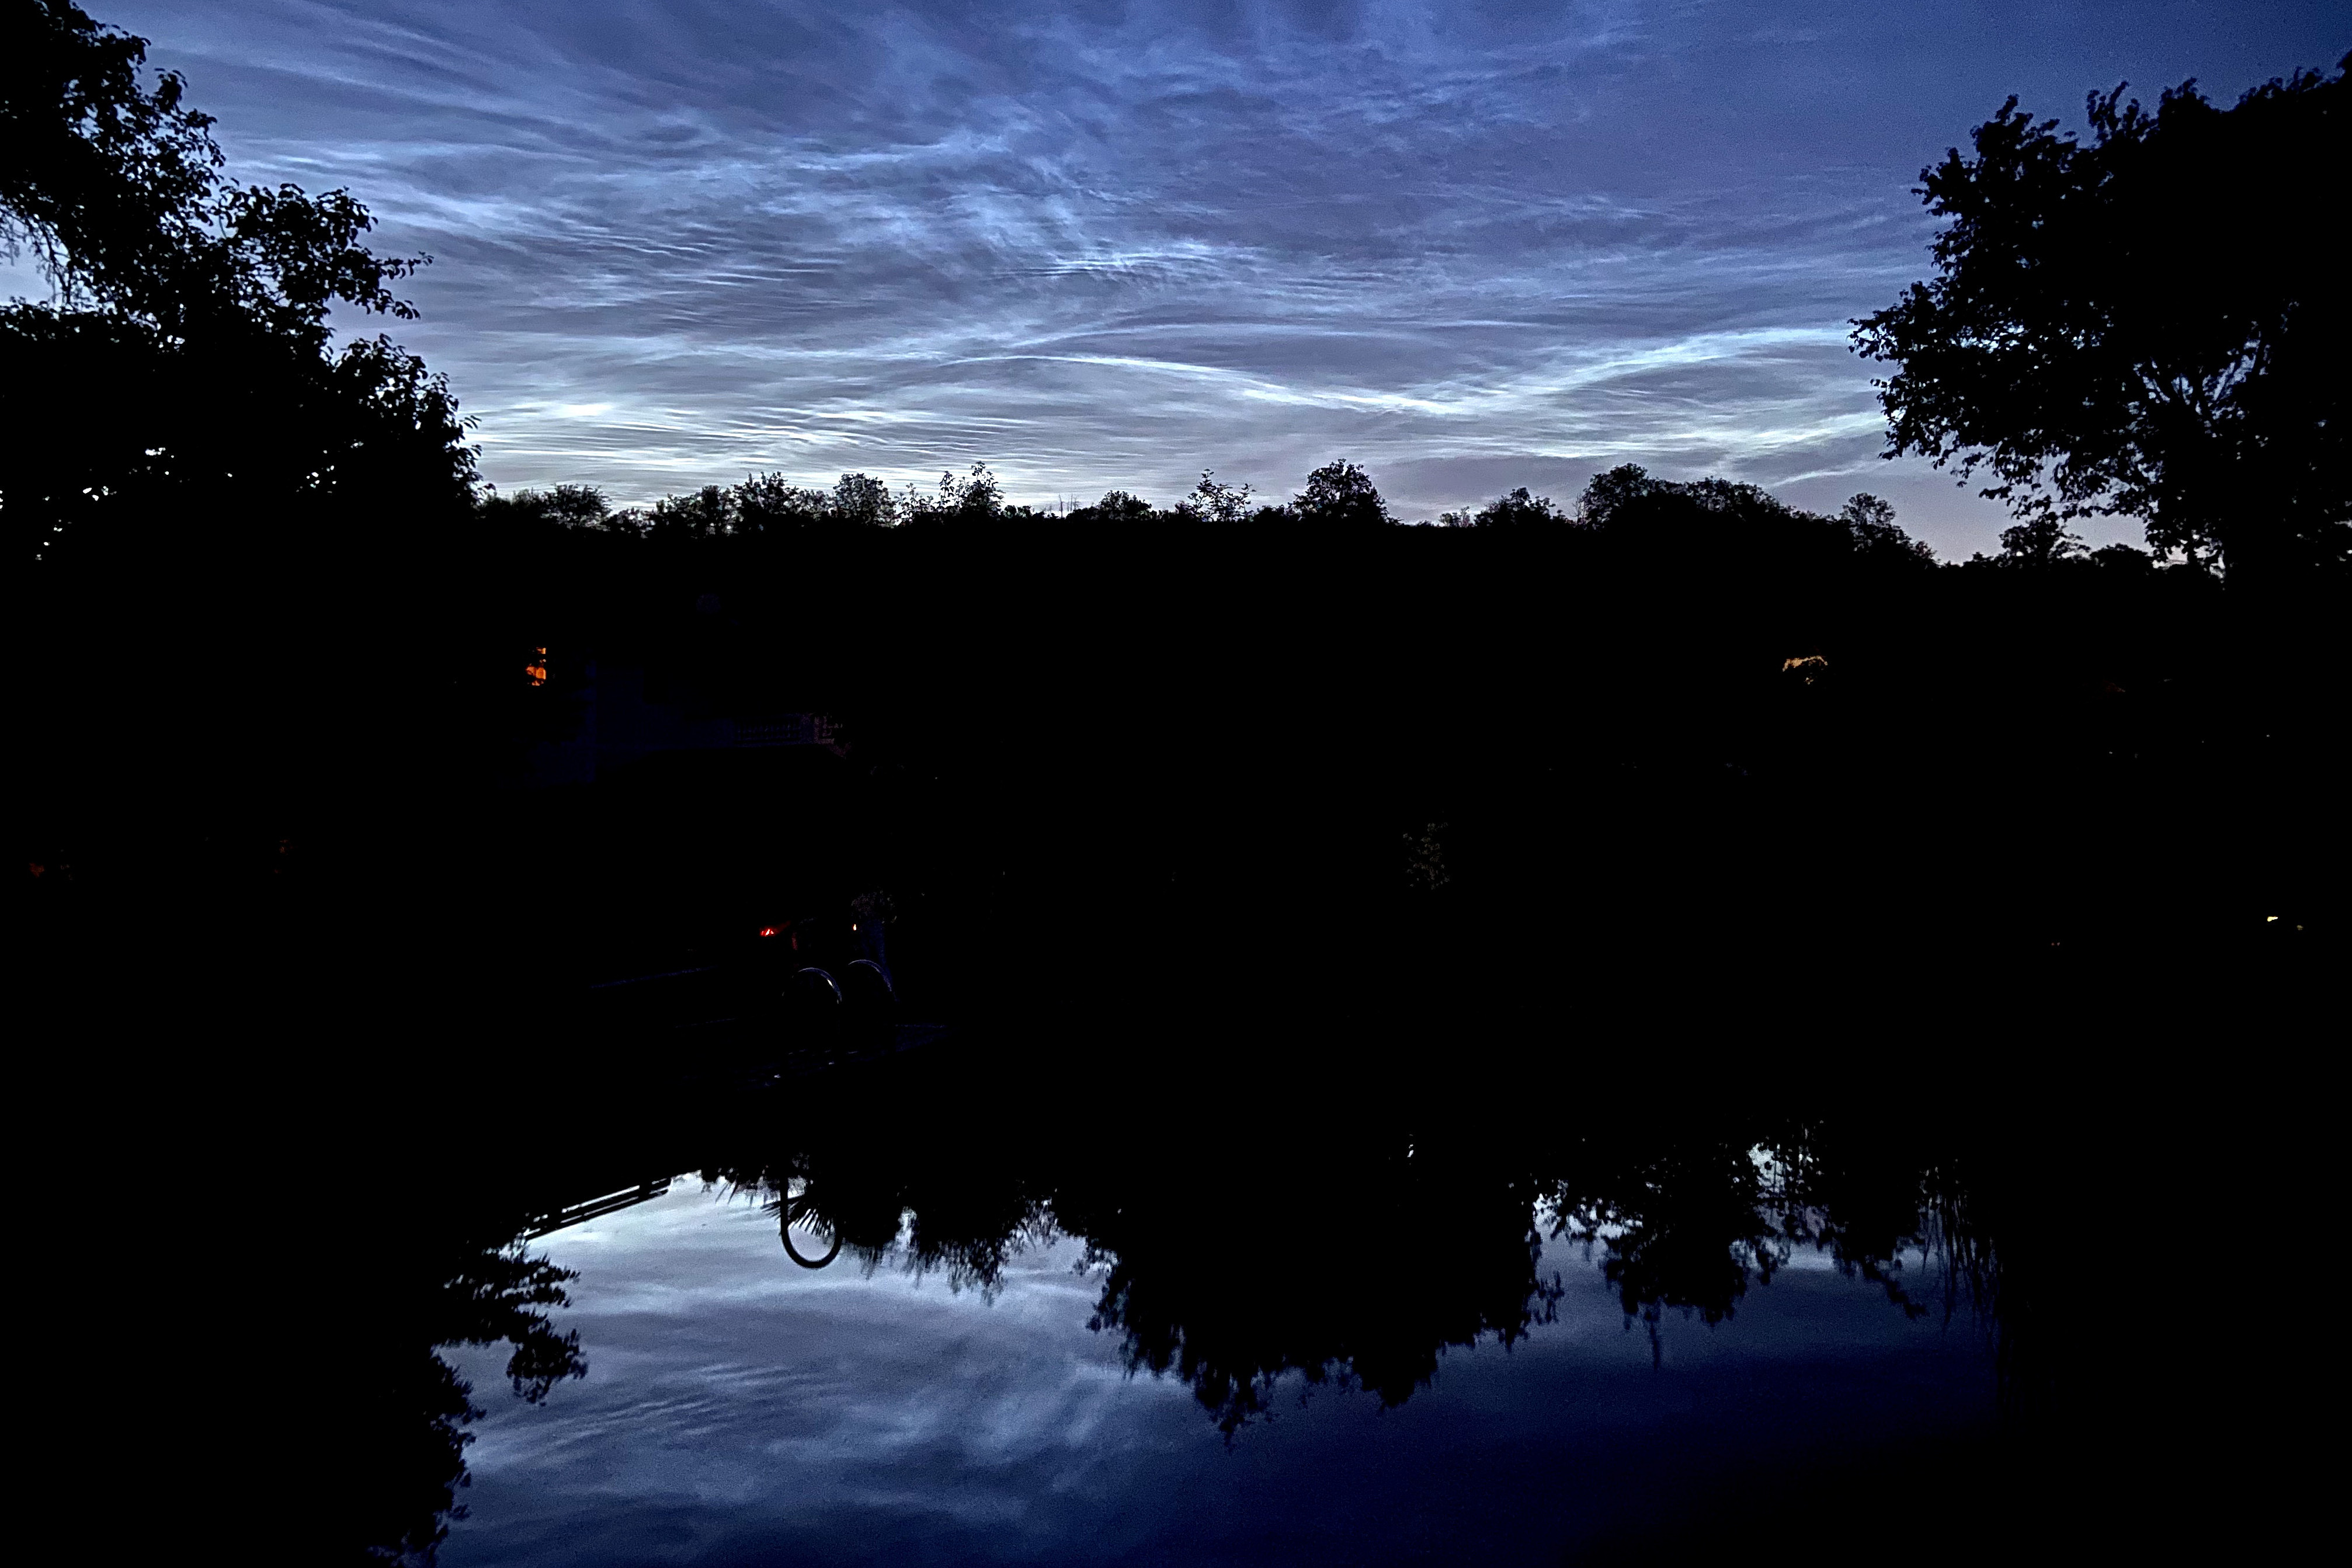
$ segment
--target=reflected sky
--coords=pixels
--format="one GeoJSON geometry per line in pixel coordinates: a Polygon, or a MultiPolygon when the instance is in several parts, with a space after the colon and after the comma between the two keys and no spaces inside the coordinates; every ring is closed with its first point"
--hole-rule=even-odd
{"type": "MultiPolygon", "coordinates": [[[[1906,1316],[1869,1282],[1843,1278],[1806,1247],[1717,1329],[1668,1312],[1660,1364],[1580,1245],[1558,1243],[1542,1261],[1566,1286],[1556,1317],[1507,1351],[1491,1340],[1444,1354],[1433,1385],[1387,1410],[1370,1394],[1286,1378],[1269,1414],[1227,1440],[1181,1381],[1127,1374],[1116,1334],[1087,1330],[1100,1280],[1067,1239],[1024,1248],[986,1292],[886,1260],[866,1271],[848,1257],[813,1273],[783,1258],[772,1214],[687,1180],[662,1198],[547,1238],[548,1255],[581,1273],[558,1326],[578,1328],[590,1372],[536,1407],[505,1396],[496,1351],[453,1355],[481,1392],[467,1520],[455,1523],[441,1562],[1052,1561],[1548,1560],[1580,1543],[1650,1531],[1740,1479],[1970,1429],[1988,1418],[1993,1399],[1984,1337],[1963,1322],[1906,1316]]],[[[1445,1263],[1444,1238],[1342,1236],[1335,1266],[1369,1291],[1445,1263]]],[[[1203,1243],[1235,1245],[1203,1214],[1203,1243]]]]}
{"type": "Polygon", "coordinates": [[[2147,90],[2194,74],[2220,95],[2341,53],[2340,11],[2327,4],[2168,5],[1689,4],[1083,4],[1016,7],[312,0],[122,1],[97,14],[154,39],[153,60],[185,70],[242,178],[350,185],[381,215],[385,246],[435,254],[406,340],[454,378],[500,486],[585,480],[626,501],[761,469],[819,481],[852,467],[908,479],[986,458],[1018,501],[1088,500],[1116,484],[1169,503],[1205,467],[1279,493],[1333,455],[1363,461],[1408,518],[1525,485],[1568,497],[1600,465],[1633,459],[1672,477],[1721,472],[1822,508],[1865,486],[1896,498],[1909,525],[1948,552],[1989,546],[1998,515],[1918,466],[1885,466],[1868,370],[1845,349],[1845,321],[1885,303],[1923,267],[1927,227],[1907,190],[1919,167],[2016,91],[2044,111],[2077,116],[2085,90],[2127,78],[2147,90]]]}

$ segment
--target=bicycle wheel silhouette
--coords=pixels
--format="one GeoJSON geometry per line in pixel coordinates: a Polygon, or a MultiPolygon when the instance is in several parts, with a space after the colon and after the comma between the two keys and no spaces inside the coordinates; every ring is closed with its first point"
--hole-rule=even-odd
{"type": "Polygon", "coordinates": [[[813,1260],[802,1252],[795,1245],[791,1232],[794,1221],[812,1222],[808,1195],[804,1192],[797,1197],[787,1197],[780,1207],[780,1233],[783,1249],[793,1261],[804,1269],[822,1270],[836,1258],[844,1244],[839,1233],[820,1220],[813,1222],[830,1237],[830,1245],[822,1257],[813,1260]]]}

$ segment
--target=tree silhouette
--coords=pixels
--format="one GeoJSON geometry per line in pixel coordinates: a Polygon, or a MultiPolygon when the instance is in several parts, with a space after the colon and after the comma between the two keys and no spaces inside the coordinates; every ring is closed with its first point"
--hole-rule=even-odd
{"type": "Polygon", "coordinates": [[[0,171],[0,238],[13,256],[29,250],[55,289],[52,300],[0,306],[0,422],[23,439],[4,482],[18,554],[43,559],[79,526],[104,518],[107,531],[197,529],[198,516],[226,505],[273,515],[321,497],[373,511],[448,509],[468,500],[476,471],[452,396],[421,361],[380,336],[333,348],[328,315],[336,303],[404,319],[415,313],[391,288],[430,258],[378,256],[362,242],[373,219],[347,192],[239,186],[224,178],[209,118],[184,106],[182,79],[169,71],[143,84],[144,41],[101,26],[68,0],[15,0],[0,97],[0,128],[9,152],[0,171]]]}
{"type": "Polygon", "coordinates": [[[714,484],[685,496],[666,497],[655,503],[650,511],[649,529],[653,537],[666,538],[719,536],[735,531],[740,512],[734,490],[714,484]]]}
{"type": "Polygon", "coordinates": [[[320,1498],[337,1547],[329,1562],[432,1563],[453,1520],[467,1516],[457,1491],[469,1483],[465,1453],[475,1438],[467,1427],[483,1416],[474,1386],[441,1353],[457,1345],[509,1347],[505,1373],[514,1396],[539,1405],[562,1381],[586,1375],[577,1330],[558,1331],[551,1313],[569,1304],[566,1286],[577,1277],[512,1239],[476,1229],[482,1217],[459,1212],[378,1239],[368,1262],[376,1274],[373,1291],[344,1324],[347,1387],[332,1417],[338,1466],[321,1479],[320,1498]]]}
{"type": "MultiPolygon", "coordinates": [[[[1899,528],[1892,504],[1866,493],[1851,497],[1835,518],[1791,508],[1757,486],[1712,477],[1682,483],[1655,478],[1630,463],[1604,472],[1591,480],[1579,500],[1575,522],[1583,529],[1620,550],[1674,557],[1687,571],[1729,569],[1801,572],[1851,560],[1875,571],[1904,572],[1934,565],[1934,551],[1899,528]]],[[[1507,526],[1523,526],[1535,519],[1531,508],[1519,508],[1507,526]]]]}
{"type": "Polygon", "coordinates": [[[1073,509],[1067,516],[1075,520],[1116,524],[1133,524],[1147,521],[1155,516],[1154,509],[1148,501],[1126,490],[1115,489],[1106,493],[1094,506],[1073,509]]]}
{"type": "Polygon", "coordinates": [[[1851,497],[1839,514],[1858,553],[1865,558],[1910,564],[1934,564],[1934,551],[1924,541],[1912,539],[1896,523],[1895,506],[1882,498],[1865,492],[1851,497]]]}
{"type": "Polygon", "coordinates": [[[1354,464],[1340,459],[1311,472],[1304,489],[1295,497],[1290,509],[1299,520],[1314,524],[1345,527],[1383,526],[1391,521],[1384,502],[1366,472],[1354,464]]]}
{"type": "Polygon", "coordinates": [[[568,528],[596,528],[604,526],[613,514],[611,504],[600,487],[561,483],[545,491],[525,488],[509,496],[486,495],[481,504],[485,514],[547,522],[568,528]]]}
{"type": "Polygon", "coordinates": [[[736,526],[745,533],[754,535],[781,534],[832,521],[831,497],[825,492],[793,486],[776,475],[752,475],[735,487],[736,526]]]}
{"type": "Polygon", "coordinates": [[[882,527],[896,523],[898,514],[897,503],[883,481],[860,473],[842,475],[833,493],[833,504],[836,516],[863,526],[882,527]]]}
{"type": "Polygon", "coordinates": [[[900,517],[908,525],[921,527],[991,522],[1006,515],[1000,484],[984,463],[974,463],[966,476],[942,472],[935,497],[924,497],[910,486],[900,506],[900,517]]]}
{"type": "Polygon", "coordinates": [[[1248,485],[1233,486],[1213,479],[1213,470],[1204,469],[1193,490],[1172,508],[1178,517],[1190,520],[1231,524],[1242,521],[1250,515],[1249,498],[1253,491],[1248,485]]]}
{"type": "Polygon", "coordinates": [[[2054,517],[2036,517],[2002,530],[2000,539],[2003,553],[1997,559],[2004,564],[2043,568],[2060,561],[2080,559],[2086,554],[2083,541],[2054,517]]]}
{"type": "Polygon", "coordinates": [[[1923,173],[1918,193],[1946,225],[1934,247],[1939,275],[1853,327],[1858,351],[1899,367],[1881,386],[1892,454],[1920,453],[1968,477],[1986,468],[1996,482],[1983,491],[2030,520],[2123,513],[2145,519],[2152,547],[2192,557],[2217,550],[2231,567],[2295,572],[2345,562],[2352,547],[2352,465],[2346,461],[2344,369],[2348,341],[2341,255],[2311,172],[2352,163],[2352,94],[2341,64],[2332,78],[2306,72],[2255,89],[2224,111],[2186,84],[2165,92],[2153,114],[2116,90],[2088,99],[2088,144],[2007,104],[1972,133],[1973,157],[1956,150],[1923,173]]]}
{"type": "Polygon", "coordinates": [[[1524,486],[1491,503],[1480,510],[1471,521],[1473,527],[1493,528],[1517,528],[1556,525],[1566,520],[1549,498],[1533,497],[1524,486]]]}
{"type": "Polygon", "coordinates": [[[1116,1335],[1129,1370],[1182,1381],[1228,1437],[1265,1417],[1284,1383],[1361,1389],[1389,1406],[1406,1403],[1430,1383],[1446,1349],[1490,1340],[1508,1345],[1552,1317],[1579,1259],[1612,1285],[1628,1325],[1643,1324],[1655,1345],[1670,1315],[1721,1325],[1800,1249],[1822,1248],[1841,1270],[1874,1283],[1905,1315],[1994,1310],[2000,1260],[1995,1239],[1968,1215],[1971,1167],[1953,1159],[1953,1127],[1906,1132],[1901,1120],[1853,1108],[1765,1104],[1688,1113],[1688,1126],[1624,1105],[1577,1135],[1432,1122],[1402,1138],[1370,1112],[1347,1128],[1296,1129],[1272,1143],[1145,1114],[1100,1141],[1008,1147],[980,1134],[1010,1103],[1006,1087],[909,1078],[840,1086],[824,1118],[759,1129],[701,1173],[713,1188],[762,1197],[770,1213],[869,1270],[888,1264],[991,1293],[1014,1255],[1059,1235],[1081,1241],[1097,1289],[1087,1327],[1116,1335]],[[1446,1267],[1367,1282],[1333,1243],[1328,1193],[1379,1195],[1366,1213],[1411,1235],[1444,1238],[1446,1267]],[[1246,1219],[1256,1241],[1244,1264],[1202,1230],[1202,1213],[1246,1219]],[[877,1141],[871,1131],[886,1103],[902,1136],[877,1141]]]}

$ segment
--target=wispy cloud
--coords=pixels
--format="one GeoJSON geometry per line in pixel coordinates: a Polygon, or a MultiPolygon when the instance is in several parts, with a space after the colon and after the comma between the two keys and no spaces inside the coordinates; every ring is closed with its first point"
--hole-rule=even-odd
{"type": "Polygon", "coordinates": [[[1990,536],[1990,511],[1915,467],[1883,465],[1869,371],[1844,349],[1845,321],[1886,301],[1924,266],[1925,223],[1907,191],[1916,169],[2014,90],[2053,110],[2123,74],[2148,87],[2193,73],[2221,91],[2326,56],[2324,18],[2307,6],[2252,6],[2155,35],[2122,3],[1988,21],[1922,5],[1803,4],[1759,30],[1749,8],[1729,4],[1084,4],[1003,8],[698,0],[555,5],[448,0],[130,0],[100,13],[153,39],[155,61],[184,69],[243,177],[352,186],[380,215],[386,247],[433,253],[408,341],[453,377],[501,486],[577,479],[628,498],[763,467],[819,480],[849,466],[908,477],[986,457],[1018,497],[1088,496],[1116,485],[1170,498],[1204,465],[1280,490],[1335,454],[1368,463],[1408,514],[1463,503],[1523,472],[1562,489],[1617,459],[1759,479],[1821,505],[1864,485],[1896,495],[1949,546],[1990,536]]]}

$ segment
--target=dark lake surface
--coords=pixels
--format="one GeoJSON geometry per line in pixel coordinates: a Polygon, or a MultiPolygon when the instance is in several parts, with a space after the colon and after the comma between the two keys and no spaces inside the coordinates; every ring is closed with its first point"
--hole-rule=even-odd
{"type": "MultiPolygon", "coordinates": [[[[2341,1139],[2327,1079],[2342,965],[2323,925],[2240,898],[2189,932],[2098,919],[1992,867],[1966,901],[1874,898],[1943,840],[1850,828],[1833,876],[1796,800],[1747,800],[1727,768],[1564,773],[1585,809],[1559,807],[1543,772],[1507,775],[1486,815],[1350,806],[1349,758],[1307,749],[1253,791],[1122,795],[1047,757],[974,794],[898,764],[688,768],[497,801],[468,827],[390,839],[311,884],[299,863],[216,908],[166,880],[150,899],[59,897],[35,963],[52,1017],[26,1118],[71,1128],[61,1238],[31,1260],[58,1450],[110,1510],[128,1492],[178,1552],[201,1532],[320,1562],[493,1564],[1970,1562],[2003,1555],[2269,1558],[2330,1490],[2327,1448],[2292,1437],[2334,1402],[2336,1295],[2325,1218],[2341,1139]]],[[[1261,752],[1219,749],[1196,765],[1256,768],[1261,752]]]]}
{"type": "Polygon", "coordinates": [[[1571,1091],[1540,1055],[1468,1084],[1391,1060],[1269,1069],[1232,1045],[1197,1078],[948,1031],[910,1034],[917,1047],[635,1089],[619,1081],[544,1124],[523,1113],[414,1167],[435,1177],[362,1212],[323,1215],[313,1242],[371,1281],[341,1321],[350,1375],[321,1394],[344,1532],[452,1564],[1810,1561],[1825,1550],[1952,1563],[2035,1542],[2147,1550],[2163,1536],[2218,1544],[2249,1527],[2227,1500],[2293,1472],[2291,1454],[2246,1444],[2279,1388],[2248,1363],[2248,1264],[2278,1246],[2249,1182],[2292,1204],[2303,1134],[2251,1124],[2234,1089],[2115,1058],[2074,1073],[2011,1060],[2035,1093],[1984,1093],[1823,1049],[1819,1082],[1661,1050],[1641,1080],[1571,1091]]]}
{"type": "Polygon", "coordinates": [[[2235,1010],[2124,1014],[2053,992],[1990,1030],[1694,1037],[1686,1018],[1645,1037],[1628,1016],[1381,1023],[1369,1007],[1325,1028],[1306,1014],[1056,1031],[900,1024],[815,1047],[772,1020],[629,1014],[602,1035],[542,1005],[433,1024],[410,1010],[378,1025],[300,1002],[237,1050],[185,1032],[137,1076],[89,1057],[64,1157],[50,1251],[26,1253],[45,1343],[30,1384],[95,1506],[131,1490],[163,1533],[303,1544],[302,1560],[450,1564],[1391,1563],[1976,1562],[2004,1553],[2276,1555],[2331,1494],[2329,1446],[2301,1437],[2340,1380],[2324,1207],[2340,1137],[2317,1081],[2311,972],[2235,1010]]]}
{"type": "Polygon", "coordinates": [[[43,768],[23,1121],[69,1132],[21,1192],[69,1180],[26,1270],[46,1445],[97,1494],[78,1518],[152,1520],[181,1555],[489,1563],[1968,1561],[2013,1555],[2268,1560],[2336,1486],[2312,1415],[2335,1409],[2344,833],[2336,603],[2240,593],[2196,572],[1845,570],[1691,501],[1632,530],[1076,531],[1067,523],[852,538],[632,539],[572,529],[485,536],[451,605],[399,578],[368,615],[266,570],[223,597],[156,567],[131,597],[110,559],[47,604],[43,768]],[[184,689],[150,666],[178,642],[215,650],[184,689]]]}
{"type": "MultiPolygon", "coordinates": [[[[444,1563],[717,1562],[1550,1561],[1575,1549],[1656,1534],[1747,1481],[1802,1467],[1853,1467],[1889,1444],[1916,1452],[1983,1438],[1996,1418],[1992,1336],[1973,1311],[1943,1312],[1935,1257],[1916,1248],[1887,1263],[1937,1305],[1912,1315],[1812,1242],[1772,1249],[1770,1283],[1751,1286],[1727,1322],[1668,1309],[1654,1325],[1630,1320],[1605,1270],[1612,1249],[1570,1236],[1530,1248],[1537,1312],[1507,1345],[1496,1329],[1444,1348],[1427,1379],[1400,1400],[1347,1383],[1344,1365],[1265,1377],[1261,1408],[1228,1433],[1179,1371],[1134,1366],[1134,1339],[1098,1318],[1110,1263],[1040,1216],[983,1277],[953,1262],[924,1266],[911,1237],[813,1271],[782,1251],[772,1196],[686,1176],[659,1197],[546,1237],[537,1249],[577,1276],[557,1324],[578,1333],[586,1375],[530,1405],[502,1389],[503,1347],[467,1350],[451,1359],[485,1394],[462,1520],[440,1553],[444,1563]]],[[[1190,1248],[1234,1290],[1291,1288],[1282,1250],[1310,1245],[1335,1289],[1373,1296],[1448,1292],[1464,1263],[1444,1218],[1381,1211],[1336,1188],[1286,1237],[1250,1215],[1204,1202],[1190,1215],[1190,1248]]],[[[822,1257],[831,1238],[804,1224],[800,1249],[822,1257]]],[[[1539,1206],[1530,1221],[1547,1238],[1558,1216],[1539,1206]]]]}

